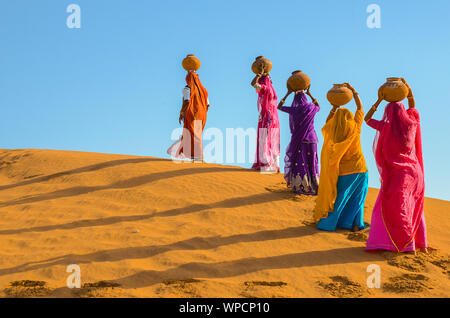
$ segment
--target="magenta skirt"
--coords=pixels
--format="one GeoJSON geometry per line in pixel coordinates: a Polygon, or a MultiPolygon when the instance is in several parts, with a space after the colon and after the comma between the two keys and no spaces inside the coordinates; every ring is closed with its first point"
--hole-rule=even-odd
{"type": "MultiPolygon", "coordinates": [[[[366,250],[385,250],[397,252],[397,250],[394,245],[390,238],[382,219],[381,212],[381,206],[380,195],[378,197],[373,210],[368,241],[367,240],[366,250]]],[[[427,248],[427,240],[425,218],[423,214],[422,215],[421,221],[416,233],[415,238],[402,252],[407,252],[414,251],[419,248],[427,248]]]]}

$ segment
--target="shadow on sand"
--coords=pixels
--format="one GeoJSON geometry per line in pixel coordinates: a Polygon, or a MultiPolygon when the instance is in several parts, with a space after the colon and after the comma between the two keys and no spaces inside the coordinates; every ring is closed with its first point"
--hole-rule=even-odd
{"type": "Polygon", "coordinates": [[[0,276],[41,269],[57,265],[82,264],[86,264],[96,262],[111,262],[132,259],[147,258],[170,251],[181,250],[208,250],[228,245],[249,242],[260,242],[273,240],[286,239],[312,235],[318,231],[313,228],[305,226],[299,227],[292,227],[280,230],[268,230],[251,233],[233,235],[224,237],[220,236],[204,237],[196,237],[181,241],[175,242],[170,244],[157,246],[145,246],[131,247],[107,250],[86,254],[76,255],[78,254],[70,254],[35,262],[30,262],[12,268],[0,269],[0,276]]]}
{"type": "Polygon", "coordinates": [[[249,169],[220,167],[196,167],[194,168],[180,169],[149,174],[132,178],[107,185],[97,186],[78,186],[52,192],[0,203],[0,207],[4,207],[23,204],[27,204],[49,200],[57,199],[76,196],[103,190],[120,189],[124,189],[136,187],[164,179],[196,174],[220,172],[249,172],[249,169]]]}
{"type": "Polygon", "coordinates": [[[381,256],[365,253],[363,248],[359,247],[350,247],[321,251],[312,251],[308,252],[287,254],[276,256],[255,258],[251,257],[230,261],[212,263],[198,262],[194,262],[183,264],[177,267],[162,271],[150,270],[141,271],[132,275],[111,281],[111,282],[120,284],[124,289],[148,287],[169,280],[176,280],[190,278],[219,278],[232,277],[247,274],[264,270],[285,269],[327,265],[332,265],[374,261],[379,261],[381,256]]]}
{"type": "Polygon", "coordinates": [[[45,232],[55,230],[68,230],[77,228],[88,227],[102,226],[125,222],[132,222],[144,220],[156,217],[170,217],[198,212],[216,208],[234,208],[254,204],[259,204],[283,200],[291,197],[291,193],[262,193],[249,196],[233,198],[209,204],[193,204],[185,207],[170,209],[165,211],[148,214],[127,215],[93,219],[81,220],[63,224],[40,226],[31,228],[4,230],[0,230],[0,235],[8,235],[25,233],[30,232],[45,232]]]}
{"type": "Polygon", "coordinates": [[[127,164],[133,164],[146,162],[163,161],[171,161],[170,159],[150,158],[135,158],[131,159],[123,159],[104,162],[78,168],[60,172],[48,175],[38,177],[28,180],[24,181],[14,184],[0,186],[0,190],[4,190],[27,185],[42,182],[48,181],[59,177],[77,174],[86,172],[90,172],[112,167],[127,164]]]}

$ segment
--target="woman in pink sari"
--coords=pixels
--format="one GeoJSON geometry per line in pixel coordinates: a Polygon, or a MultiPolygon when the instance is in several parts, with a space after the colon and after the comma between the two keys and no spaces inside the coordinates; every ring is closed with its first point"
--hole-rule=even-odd
{"type": "Polygon", "coordinates": [[[264,172],[279,172],[280,140],[280,128],[277,110],[277,96],[272,84],[271,79],[268,73],[264,73],[264,68],[261,73],[255,76],[251,84],[256,90],[258,94],[258,100],[257,102],[259,115],[257,136],[256,159],[252,167],[252,169],[258,170],[264,172]]]}
{"type": "Polygon", "coordinates": [[[368,125],[377,130],[374,146],[374,153],[381,179],[381,188],[373,210],[370,232],[367,243],[366,250],[387,250],[397,252],[414,252],[418,249],[427,253],[426,228],[424,214],[424,173],[419,112],[415,109],[414,98],[411,89],[403,78],[402,80],[409,89],[408,100],[409,107],[407,111],[401,102],[392,102],[387,105],[381,122],[371,118],[383,99],[382,91],[380,88],[378,101],[367,114],[365,119],[368,125]]]}

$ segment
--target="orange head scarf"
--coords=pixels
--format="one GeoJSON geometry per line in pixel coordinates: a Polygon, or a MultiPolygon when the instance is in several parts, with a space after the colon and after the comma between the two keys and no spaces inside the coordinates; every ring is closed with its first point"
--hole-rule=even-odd
{"type": "Polygon", "coordinates": [[[329,137],[333,139],[334,143],[340,143],[346,140],[355,131],[356,125],[353,114],[346,108],[342,108],[337,111],[332,122],[333,126],[330,130],[334,133],[329,137]]]}
{"type": "Polygon", "coordinates": [[[203,120],[206,116],[208,101],[207,103],[208,97],[208,92],[203,86],[198,76],[198,74],[193,71],[189,71],[186,77],[186,82],[190,89],[190,97],[189,104],[186,110],[186,115],[194,119],[198,119],[203,120]]]}

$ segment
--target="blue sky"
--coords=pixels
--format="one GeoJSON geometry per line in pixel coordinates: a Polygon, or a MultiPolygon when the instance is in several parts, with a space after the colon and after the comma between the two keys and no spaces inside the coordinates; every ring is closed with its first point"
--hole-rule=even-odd
{"type": "MultiPolygon", "coordinates": [[[[286,80],[293,70],[301,69],[312,78],[311,91],[323,107],[316,118],[316,130],[322,143],[320,131],[330,108],[325,95],[333,83],[350,82],[359,92],[366,111],[376,101],[378,87],[390,76],[404,76],[413,88],[417,107],[421,114],[427,196],[450,200],[449,137],[450,75],[450,2],[446,0],[422,1],[405,0],[289,1],[150,1],[56,0],[26,1],[1,1],[0,10],[0,34],[2,41],[0,53],[0,148],[36,148],[73,150],[166,157],[165,151],[171,143],[170,134],[178,125],[178,114],[185,74],[180,61],[190,52],[201,58],[200,78],[209,92],[211,104],[207,126],[220,128],[255,127],[257,122],[256,94],[249,84],[252,77],[250,66],[256,55],[264,55],[273,61],[272,78],[280,99],[284,94],[286,80]],[[81,6],[81,29],[69,29],[66,25],[66,8],[71,2],[81,6]],[[367,6],[373,3],[381,7],[381,29],[370,29],[366,26],[367,6]]],[[[374,131],[365,125],[362,134],[363,149],[369,169],[370,186],[379,187],[378,176],[372,151],[374,131]]],[[[280,112],[282,157],[290,137],[287,115],[280,112]]],[[[355,107],[353,101],[347,106],[353,111],[355,107]]],[[[380,119],[382,110],[374,116],[380,119]]]]}

